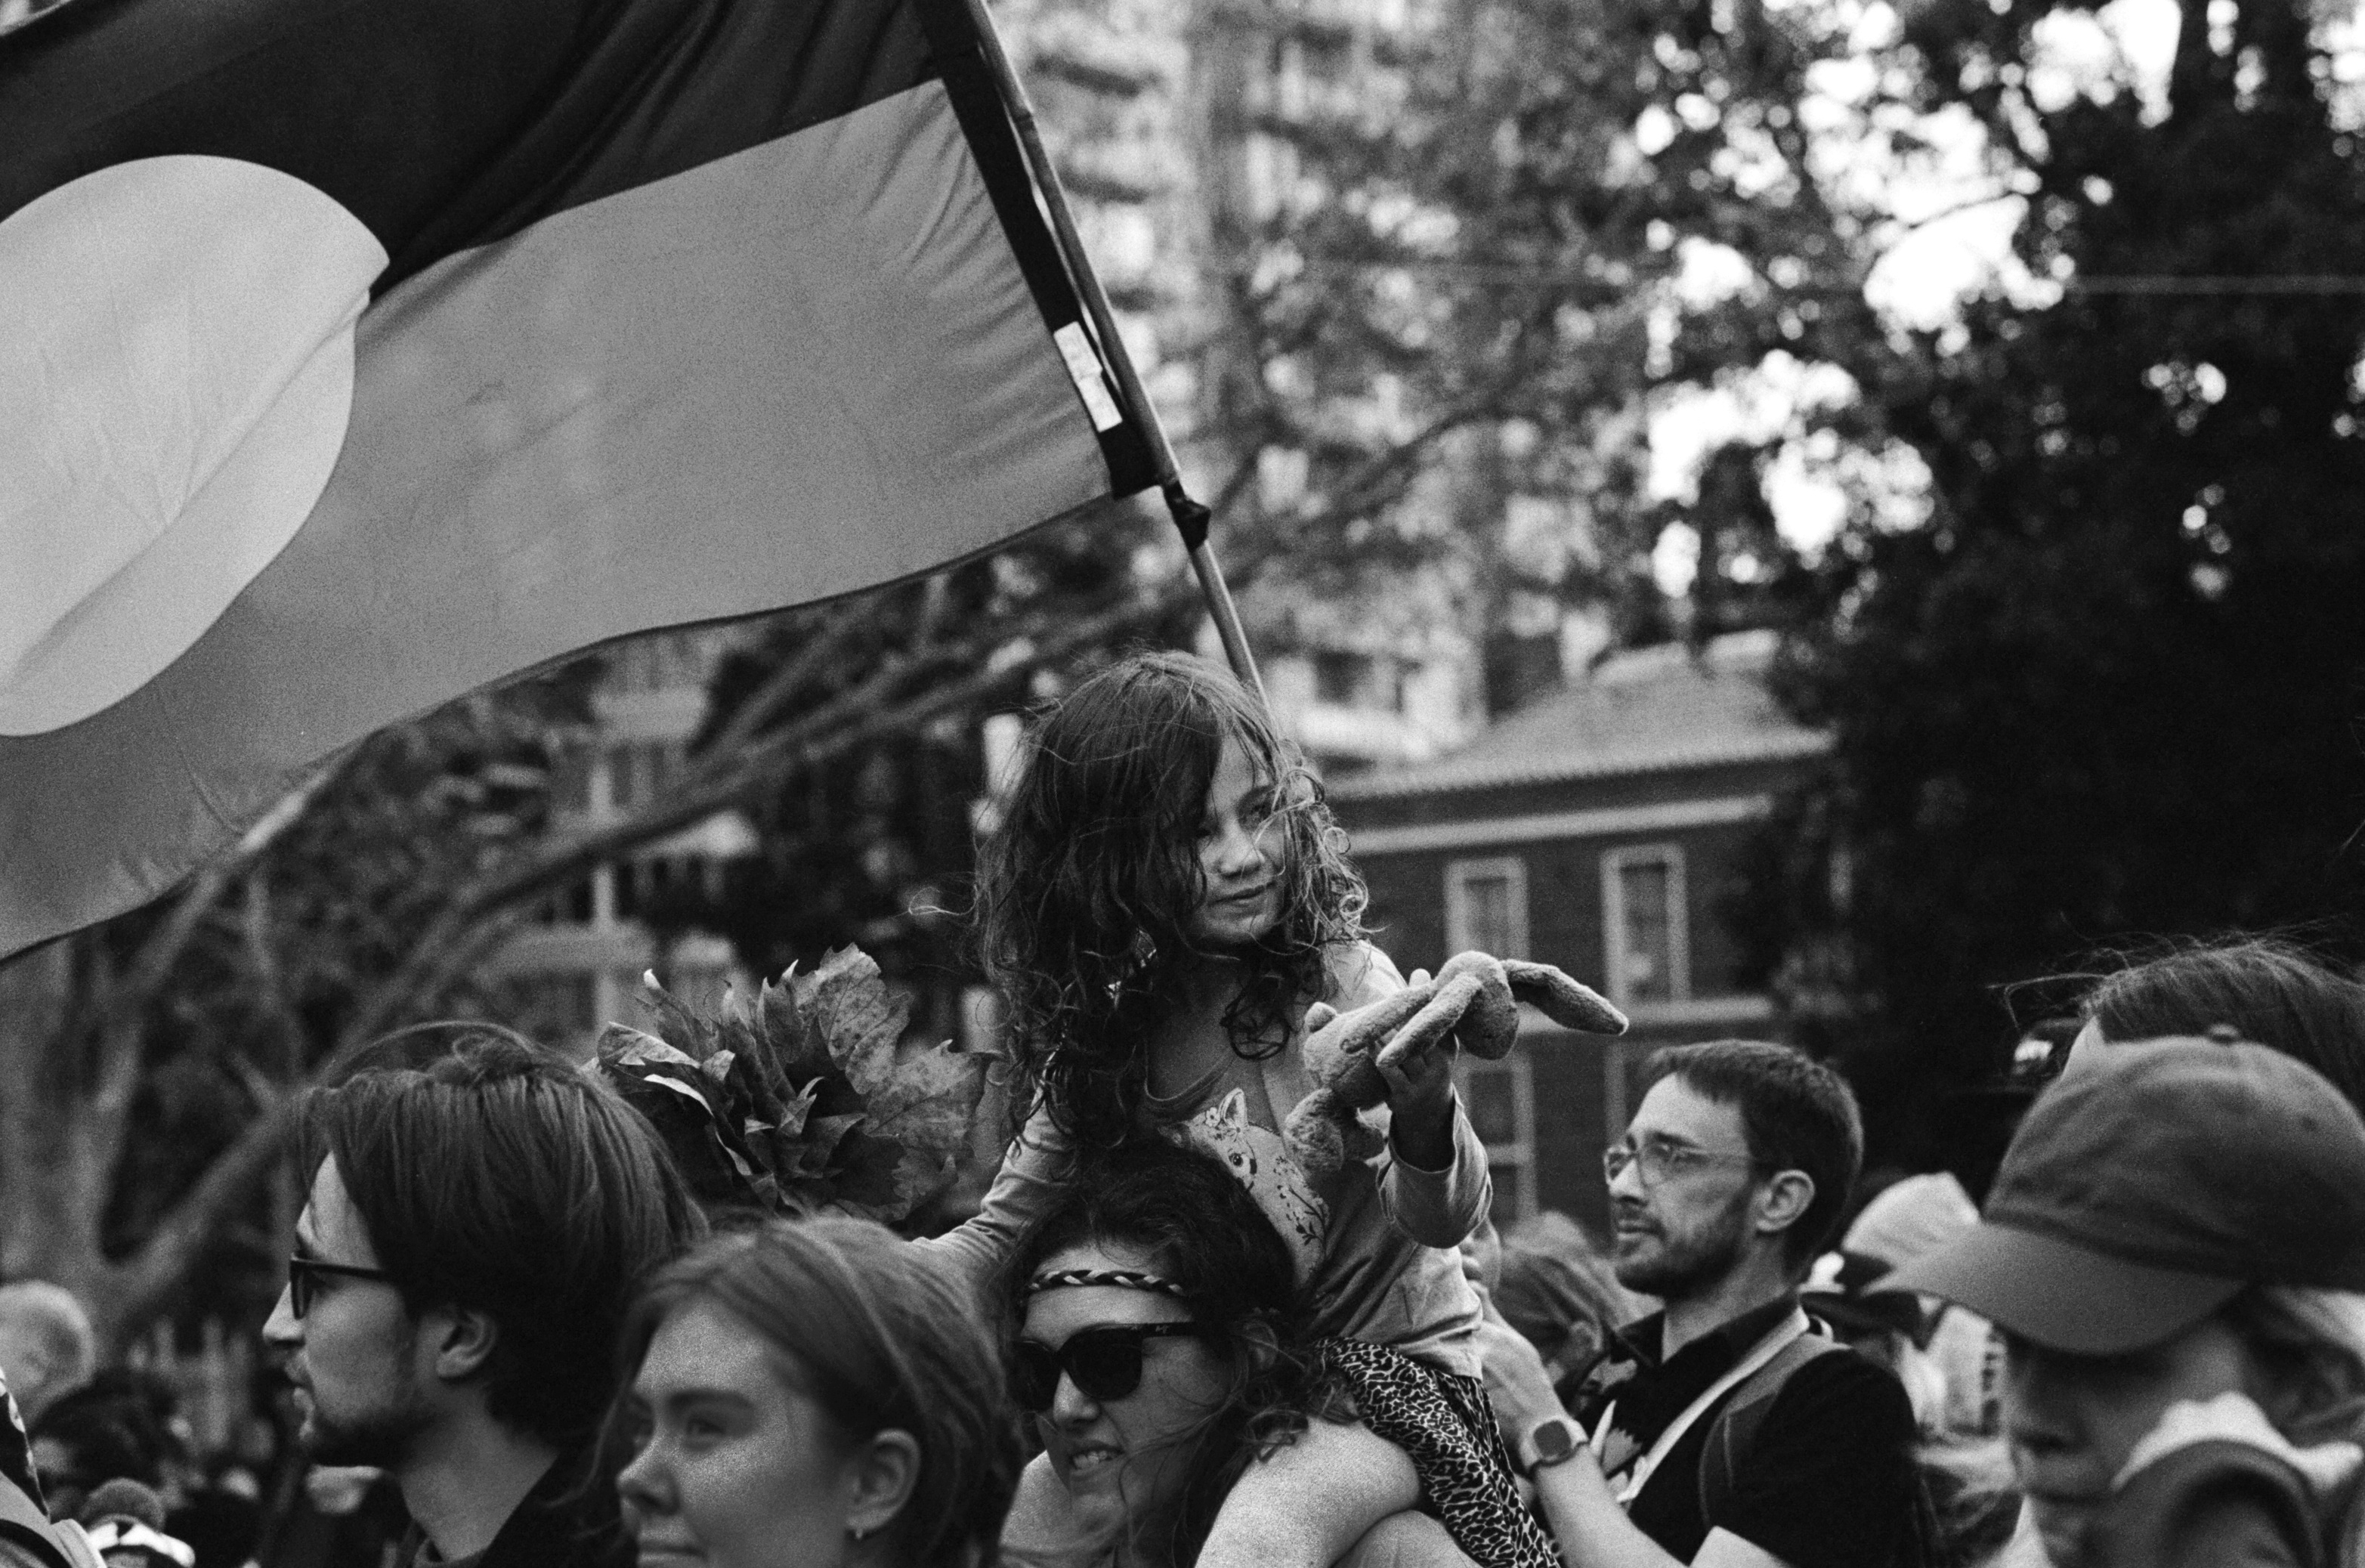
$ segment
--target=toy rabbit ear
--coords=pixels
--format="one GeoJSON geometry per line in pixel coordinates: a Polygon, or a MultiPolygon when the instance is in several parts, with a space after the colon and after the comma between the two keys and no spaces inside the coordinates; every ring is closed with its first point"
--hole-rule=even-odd
{"type": "Polygon", "coordinates": [[[1342,1057],[1366,1056],[1380,1047],[1409,1019],[1421,1011],[1434,996],[1434,984],[1425,983],[1401,991],[1346,1015],[1349,1020],[1339,1047],[1342,1057]]]}
{"type": "Polygon", "coordinates": [[[1554,1022],[1577,1032],[1609,1036],[1623,1035],[1629,1026],[1627,1017],[1611,1003],[1554,966],[1515,959],[1503,962],[1512,993],[1519,1000],[1532,1003],[1554,1022]]]}

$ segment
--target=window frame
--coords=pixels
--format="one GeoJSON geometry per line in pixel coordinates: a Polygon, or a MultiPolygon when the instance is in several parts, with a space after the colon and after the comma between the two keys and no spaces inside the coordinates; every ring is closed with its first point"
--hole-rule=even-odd
{"type": "Polygon", "coordinates": [[[1508,950],[1493,954],[1499,958],[1528,958],[1531,951],[1526,859],[1519,855],[1451,859],[1444,868],[1446,950],[1449,955],[1476,947],[1471,925],[1472,908],[1467,883],[1477,879],[1501,878],[1508,883],[1508,924],[1513,938],[1508,950]]]}
{"type": "Polygon", "coordinates": [[[1689,1001],[1692,995],[1688,931],[1688,882],[1684,846],[1678,843],[1664,842],[1620,846],[1603,852],[1600,862],[1604,925],[1605,973],[1611,1001],[1621,1008],[1648,1007],[1689,1001]],[[1667,868],[1669,987],[1667,996],[1637,1002],[1631,995],[1627,971],[1626,904],[1623,873],[1630,866],[1660,863],[1667,868]]]}
{"type": "Polygon", "coordinates": [[[1485,1144],[1487,1167],[1496,1177],[1494,1213],[1498,1226],[1530,1217],[1538,1212],[1538,1152],[1533,1063],[1524,1045],[1516,1043],[1510,1054],[1498,1060],[1480,1060],[1463,1055],[1456,1061],[1457,1090],[1467,1103],[1474,1099],[1471,1085],[1474,1078],[1507,1078],[1511,1100],[1513,1138],[1507,1142],[1485,1144]],[[1507,1208],[1501,1178],[1508,1168],[1513,1181],[1507,1208]]]}

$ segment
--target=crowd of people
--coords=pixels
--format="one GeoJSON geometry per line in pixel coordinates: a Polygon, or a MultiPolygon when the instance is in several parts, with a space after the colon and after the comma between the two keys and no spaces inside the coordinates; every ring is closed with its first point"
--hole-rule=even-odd
{"type": "MultiPolygon", "coordinates": [[[[980,858],[979,953],[1007,1003],[1027,1113],[976,1216],[931,1239],[844,1217],[757,1218],[695,1202],[654,1129],[592,1073],[512,1036],[468,1036],[427,1066],[368,1070],[308,1101],[300,1156],[308,1184],[286,1289],[264,1330],[295,1389],[303,1450],[325,1477],[377,1476],[401,1505],[383,1568],[795,1568],[801,1564],[1580,1568],[1910,1568],[2353,1563],[2365,1547],[2365,986],[2268,939],[2191,946],[2102,980],[2046,1071],[1980,1208],[1953,1176],[1925,1173],[1866,1191],[1859,1107],[1843,1077],[1786,1046],[1732,1040],[1660,1049],[1622,1137],[1603,1152],[1612,1231],[1598,1240],[1559,1214],[1494,1234],[1486,1152],[1455,1096],[1451,1035],[1386,1053],[1367,1159],[1309,1173],[1283,1134],[1325,1031],[1351,1029],[1408,983],[1363,930],[1361,888],[1312,778],[1241,689],[1195,659],[1142,655],[1093,678],[1043,718],[980,858]]],[[[0,1553],[16,1568],[199,1568],[186,1543],[43,1435],[90,1371],[88,1336],[22,1334],[0,1290],[0,1361],[33,1424],[21,1457],[0,1451],[0,1553]]]]}

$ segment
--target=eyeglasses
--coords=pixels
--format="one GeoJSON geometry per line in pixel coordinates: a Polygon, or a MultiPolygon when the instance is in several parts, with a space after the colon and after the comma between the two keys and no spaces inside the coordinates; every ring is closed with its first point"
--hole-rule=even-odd
{"type": "Polygon", "coordinates": [[[322,1261],[297,1254],[289,1259],[289,1289],[292,1312],[297,1319],[306,1316],[319,1292],[321,1279],[327,1275],[392,1282],[394,1276],[382,1270],[322,1261]]]}
{"type": "Polygon", "coordinates": [[[1605,1182],[1614,1183],[1630,1164],[1636,1166],[1641,1183],[1648,1189],[1691,1170],[1713,1167],[1753,1167],[1762,1163],[1752,1156],[1714,1152],[1653,1135],[1639,1140],[1625,1140],[1603,1149],[1602,1159],[1605,1182]]]}
{"type": "Polygon", "coordinates": [[[1012,1377],[1014,1394],[1024,1410],[1038,1413],[1050,1409],[1063,1372],[1087,1397],[1101,1402],[1124,1398],[1138,1391],[1143,1372],[1145,1339],[1156,1337],[1209,1338],[1215,1331],[1195,1322],[1180,1322],[1097,1327],[1078,1331],[1056,1350],[1028,1339],[1017,1342],[1012,1377]]]}

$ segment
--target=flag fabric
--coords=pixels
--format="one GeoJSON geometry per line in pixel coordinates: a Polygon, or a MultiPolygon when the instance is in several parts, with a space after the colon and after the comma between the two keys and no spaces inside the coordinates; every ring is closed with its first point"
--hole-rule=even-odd
{"type": "Polygon", "coordinates": [[[0,39],[0,956],[144,902],[203,863],[321,759],[381,726],[608,638],[825,599],[936,567],[1153,484],[1144,428],[1106,374],[962,0],[73,0],[0,39]]]}

